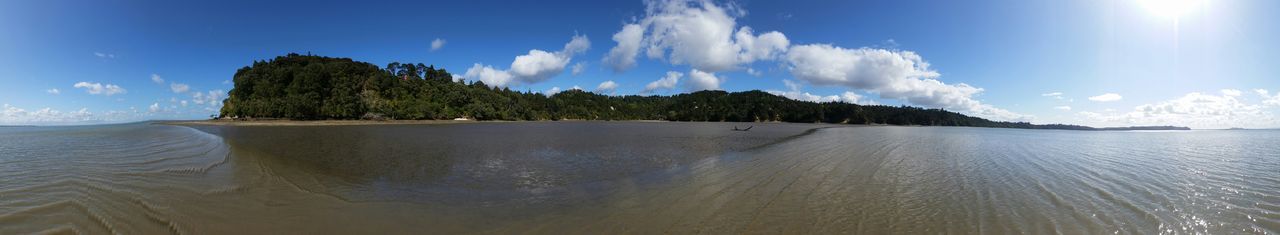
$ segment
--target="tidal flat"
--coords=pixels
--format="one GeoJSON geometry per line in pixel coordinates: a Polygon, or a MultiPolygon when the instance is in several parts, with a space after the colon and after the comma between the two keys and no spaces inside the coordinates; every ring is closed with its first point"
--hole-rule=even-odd
{"type": "Polygon", "coordinates": [[[996,233],[1276,233],[1280,225],[1280,145],[1280,131],[1076,131],[941,127],[863,126],[771,123],[642,122],[471,122],[436,125],[409,124],[365,125],[178,125],[151,123],[68,127],[15,127],[0,130],[0,234],[49,232],[150,234],[165,233],[296,233],[319,234],[379,233],[396,234],[449,233],[825,233],[944,233],[967,234],[996,233]]]}

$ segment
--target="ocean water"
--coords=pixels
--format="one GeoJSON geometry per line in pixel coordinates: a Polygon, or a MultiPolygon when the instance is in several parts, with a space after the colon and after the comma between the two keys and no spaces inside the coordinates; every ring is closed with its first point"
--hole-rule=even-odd
{"type": "Polygon", "coordinates": [[[966,234],[999,233],[1228,233],[1263,234],[1280,232],[1280,131],[1242,130],[1223,131],[1107,132],[938,127],[847,126],[795,124],[595,122],[521,122],[432,125],[311,126],[177,126],[152,123],[70,127],[0,127],[0,234],[55,232],[148,234],[167,233],[393,233],[823,233],[898,234],[939,233],[966,234]],[[735,126],[753,126],[750,132],[730,131],[735,126]]]}

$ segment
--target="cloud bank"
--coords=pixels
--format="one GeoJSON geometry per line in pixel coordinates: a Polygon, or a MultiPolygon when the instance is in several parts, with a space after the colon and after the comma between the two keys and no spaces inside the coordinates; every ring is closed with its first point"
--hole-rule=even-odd
{"type": "MultiPolygon", "coordinates": [[[[992,119],[1022,121],[1029,120],[1031,116],[1019,114],[983,103],[974,98],[985,90],[964,83],[950,84],[938,80],[941,74],[929,68],[929,64],[919,55],[912,51],[869,48],[850,49],[828,44],[813,44],[793,45],[782,32],[770,31],[758,34],[751,27],[737,25],[737,19],[746,13],[732,4],[721,5],[705,0],[662,0],[647,2],[644,16],[624,26],[611,38],[618,44],[609,50],[603,61],[618,73],[634,67],[641,52],[649,58],[676,65],[687,65],[692,67],[685,87],[692,91],[719,88],[726,79],[713,74],[720,71],[745,70],[750,74],[760,74],[748,65],[760,61],[776,61],[786,68],[797,80],[820,86],[833,86],[850,88],[877,94],[880,98],[901,100],[915,105],[954,110],[992,119]]],[[[654,82],[642,92],[650,92],[675,85],[668,85],[677,79],[664,79],[654,82]]],[[[789,97],[808,98],[800,93],[789,97]]]]}
{"type": "Polygon", "coordinates": [[[1169,100],[1135,106],[1131,111],[1120,113],[1102,113],[1085,111],[1077,113],[1083,120],[1103,125],[1116,126],[1143,125],[1168,125],[1187,126],[1195,128],[1220,128],[1241,127],[1254,128],[1258,127],[1267,128],[1277,127],[1280,123],[1267,111],[1269,97],[1262,92],[1258,92],[1259,96],[1265,99],[1259,104],[1251,104],[1243,97],[1243,92],[1228,89],[1220,91],[1222,95],[1216,95],[1208,93],[1194,92],[1169,100]]]}

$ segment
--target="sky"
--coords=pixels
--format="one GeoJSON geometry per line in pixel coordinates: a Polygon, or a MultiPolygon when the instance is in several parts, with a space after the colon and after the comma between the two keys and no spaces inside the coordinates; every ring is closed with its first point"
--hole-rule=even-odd
{"type": "Polygon", "coordinates": [[[1251,0],[903,1],[695,1],[691,0],[617,1],[152,1],[19,1],[0,1],[0,125],[67,125],[179,119],[202,119],[216,114],[230,88],[233,72],[256,61],[291,53],[344,57],[381,65],[393,62],[426,63],[442,68],[465,80],[548,94],[573,88],[613,95],[667,95],[700,90],[762,90],[794,99],[939,108],[996,120],[1105,126],[1173,125],[1197,128],[1280,128],[1280,65],[1280,13],[1280,1],[1251,0]]]}

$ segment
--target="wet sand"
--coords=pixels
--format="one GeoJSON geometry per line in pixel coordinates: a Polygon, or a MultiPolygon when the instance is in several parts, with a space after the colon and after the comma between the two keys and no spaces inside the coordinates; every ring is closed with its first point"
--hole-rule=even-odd
{"type": "Polygon", "coordinates": [[[471,122],[452,125],[154,125],[149,123],[97,126],[0,129],[0,222],[0,235],[45,232],[112,234],[210,233],[215,234],[388,234],[459,233],[510,234],[621,233],[920,234],[1269,233],[1280,232],[1280,162],[1279,131],[1095,132],[939,127],[853,127],[841,125],[648,122],[471,122]],[[749,132],[729,131],[735,126],[756,126],[749,132]]]}

